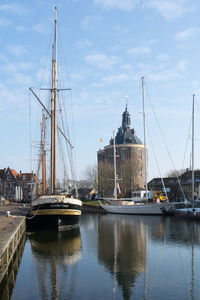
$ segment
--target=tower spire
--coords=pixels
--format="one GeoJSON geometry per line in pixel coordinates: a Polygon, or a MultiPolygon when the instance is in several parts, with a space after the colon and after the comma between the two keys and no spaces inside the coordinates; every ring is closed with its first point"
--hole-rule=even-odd
{"type": "Polygon", "coordinates": [[[128,99],[128,95],[125,96],[126,100],[126,112],[127,110],[127,105],[128,99]]]}
{"type": "Polygon", "coordinates": [[[126,130],[126,128],[130,128],[131,122],[130,114],[127,109],[127,102],[126,105],[124,113],[123,111],[122,118],[122,126],[123,130],[126,130]]]}

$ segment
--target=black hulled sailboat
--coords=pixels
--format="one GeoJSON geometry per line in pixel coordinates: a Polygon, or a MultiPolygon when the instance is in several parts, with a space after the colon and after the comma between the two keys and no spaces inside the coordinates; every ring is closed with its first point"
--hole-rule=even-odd
{"type": "MultiPolygon", "coordinates": [[[[58,126],[57,121],[57,95],[59,90],[57,86],[57,19],[57,8],[55,8],[55,18],[54,39],[52,63],[52,86],[50,90],[51,92],[51,113],[45,108],[44,104],[40,101],[39,97],[35,94],[31,88],[30,89],[43,107],[46,112],[49,116],[51,121],[51,156],[50,160],[51,178],[51,183],[50,192],[47,194],[45,190],[44,185],[45,180],[43,178],[43,195],[40,195],[37,199],[32,202],[31,209],[31,224],[38,227],[55,228],[60,230],[73,228],[78,226],[79,220],[81,213],[82,204],[81,200],[73,198],[73,196],[69,194],[63,193],[58,194],[56,186],[56,172],[57,140],[57,131],[59,130],[66,140],[70,143],[69,141],[63,132],[58,126]]],[[[43,163],[44,165],[44,158],[43,163]]]]}

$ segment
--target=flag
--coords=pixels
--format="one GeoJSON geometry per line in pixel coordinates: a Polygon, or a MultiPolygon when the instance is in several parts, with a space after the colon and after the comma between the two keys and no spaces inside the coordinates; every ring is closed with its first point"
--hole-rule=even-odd
{"type": "Polygon", "coordinates": [[[104,142],[103,141],[100,137],[100,143],[104,142]]]}

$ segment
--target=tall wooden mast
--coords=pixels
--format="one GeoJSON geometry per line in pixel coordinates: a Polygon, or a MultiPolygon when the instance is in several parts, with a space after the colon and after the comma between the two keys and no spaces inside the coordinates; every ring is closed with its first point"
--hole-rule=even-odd
{"type": "Polygon", "coordinates": [[[46,144],[46,118],[43,110],[42,120],[41,127],[41,142],[42,160],[42,194],[46,194],[47,183],[46,180],[46,148],[45,150],[46,144]]]}
{"type": "Polygon", "coordinates": [[[51,99],[51,194],[56,194],[56,156],[57,132],[57,7],[55,7],[55,16],[54,41],[52,57],[52,80],[51,99]]]}

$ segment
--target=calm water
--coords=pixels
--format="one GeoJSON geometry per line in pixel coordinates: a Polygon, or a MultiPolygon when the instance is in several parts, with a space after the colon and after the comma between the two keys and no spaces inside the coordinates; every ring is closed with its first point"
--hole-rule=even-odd
{"type": "Polygon", "coordinates": [[[155,217],[87,214],[82,216],[80,230],[72,232],[36,232],[29,234],[25,246],[14,289],[12,295],[12,299],[86,299],[163,299],[200,299],[200,223],[195,223],[168,217],[155,217]]]}

